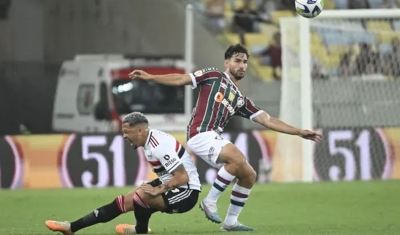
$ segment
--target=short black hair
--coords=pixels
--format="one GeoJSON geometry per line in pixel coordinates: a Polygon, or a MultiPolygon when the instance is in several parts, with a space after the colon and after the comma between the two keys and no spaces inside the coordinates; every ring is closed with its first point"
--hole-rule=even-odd
{"type": "Polygon", "coordinates": [[[132,127],[138,124],[147,124],[149,123],[147,119],[144,114],[143,114],[139,112],[133,112],[125,116],[124,117],[122,123],[126,123],[129,124],[130,127],[132,127]]]}
{"type": "Polygon", "coordinates": [[[244,45],[240,44],[235,44],[237,45],[233,45],[229,46],[225,53],[225,59],[229,59],[232,58],[233,55],[238,53],[242,53],[246,54],[247,58],[249,58],[248,50],[247,49],[244,45]]]}

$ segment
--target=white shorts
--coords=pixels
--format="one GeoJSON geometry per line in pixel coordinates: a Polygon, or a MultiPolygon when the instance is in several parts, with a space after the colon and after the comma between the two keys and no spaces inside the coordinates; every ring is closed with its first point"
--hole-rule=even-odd
{"type": "Polygon", "coordinates": [[[203,132],[196,135],[187,141],[187,148],[189,152],[201,158],[210,165],[215,168],[221,168],[223,165],[223,163],[217,163],[217,160],[222,148],[227,144],[232,142],[223,139],[217,132],[213,131],[206,131],[208,132],[203,132]]]}

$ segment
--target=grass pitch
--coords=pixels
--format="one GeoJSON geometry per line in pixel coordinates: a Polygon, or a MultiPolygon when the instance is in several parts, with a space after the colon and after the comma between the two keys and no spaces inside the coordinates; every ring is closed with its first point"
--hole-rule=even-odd
{"type": "MultiPolygon", "coordinates": [[[[387,181],[383,182],[316,183],[312,184],[268,184],[255,186],[245,207],[239,219],[242,223],[257,228],[256,232],[240,232],[241,234],[296,235],[327,235],[380,234],[389,235],[400,234],[400,181],[387,181]]],[[[0,191],[0,235],[40,235],[55,234],[47,229],[44,225],[44,221],[48,219],[65,220],[72,221],[109,202],[118,195],[128,192],[132,188],[110,188],[106,189],[76,189],[0,191]]],[[[153,215],[150,222],[150,226],[155,234],[222,234],[219,230],[220,225],[212,223],[205,218],[197,205],[193,210],[185,214],[171,215],[158,213],[153,215]]],[[[133,212],[121,216],[107,224],[101,224],[82,230],[77,233],[90,235],[103,234],[116,234],[114,230],[115,225],[119,223],[134,223],[133,212]]],[[[220,199],[219,206],[220,214],[224,219],[229,202],[231,187],[229,187],[220,199]]],[[[206,186],[203,190],[200,199],[204,198],[210,187],[206,186]]]]}

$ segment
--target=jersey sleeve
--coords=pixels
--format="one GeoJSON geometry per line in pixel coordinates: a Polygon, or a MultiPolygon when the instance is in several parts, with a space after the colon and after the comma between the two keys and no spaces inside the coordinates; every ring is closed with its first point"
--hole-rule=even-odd
{"type": "Polygon", "coordinates": [[[192,89],[198,88],[196,87],[199,85],[201,85],[206,81],[210,79],[215,79],[221,76],[221,72],[216,68],[212,67],[208,68],[205,68],[189,74],[192,80],[192,89]]]}
{"type": "Polygon", "coordinates": [[[264,111],[256,106],[248,97],[244,97],[244,103],[242,107],[235,113],[235,115],[246,118],[252,120],[257,116],[264,112],[264,111]]]}
{"type": "Polygon", "coordinates": [[[178,155],[175,150],[175,145],[171,145],[164,143],[166,144],[162,144],[155,149],[153,149],[153,154],[159,161],[164,168],[169,173],[173,172],[178,166],[182,164],[182,163],[178,155]]]}

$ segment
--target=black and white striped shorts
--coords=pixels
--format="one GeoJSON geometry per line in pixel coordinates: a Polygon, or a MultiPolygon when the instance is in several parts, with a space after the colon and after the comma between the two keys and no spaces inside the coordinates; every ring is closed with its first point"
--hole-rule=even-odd
{"type": "MultiPolygon", "coordinates": [[[[198,198],[200,191],[192,189],[184,188],[177,188],[175,189],[162,194],[163,199],[167,208],[167,209],[162,212],[172,214],[175,213],[184,213],[189,211],[197,204],[198,198]]],[[[158,183],[162,184],[160,183],[162,182],[157,179],[149,183],[154,187],[160,184],[158,184],[158,183]]]]}
{"type": "Polygon", "coordinates": [[[170,191],[164,194],[162,194],[164,201],[167,206],[167,210],[163,212],[168,213],[184,213],[191,210],[197,203],[199,194],[198,190],[189,189],[185,188],[177,188],[175,189],[170,191]]]}

